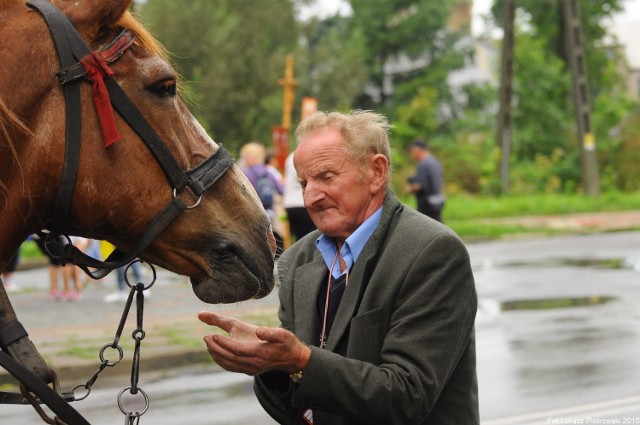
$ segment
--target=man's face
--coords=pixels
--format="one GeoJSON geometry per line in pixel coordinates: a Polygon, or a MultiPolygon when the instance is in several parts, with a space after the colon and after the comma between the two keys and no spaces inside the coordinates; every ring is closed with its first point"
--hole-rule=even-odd
{"type": "Polygon", "coordinates": [[[298,178],[303,189],[305,206],[318,229],[325,234],[343,240],[356,230],[378,206],[373,204],[374,187],[371,183],[373,171],[367,167],[358,166],[349,157],[340,132],[332,128],[323,128],[307,135],[295,151],[294,162],[298,178]]]}
{"type": "Polygon", "coordinates": [[[420,160],[422,156],[422,150],[419,148],[415,146],[411,146],[409,149],[410,155],[412,159],[416,162],[420,160]]]}

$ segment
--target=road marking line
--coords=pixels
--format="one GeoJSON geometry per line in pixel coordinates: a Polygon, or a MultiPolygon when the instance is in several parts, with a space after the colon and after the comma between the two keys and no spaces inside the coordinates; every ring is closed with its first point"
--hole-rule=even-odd
{"type": "Polygon", "coordinates": [[[532,413],[502,418],[493,419],[482,421],[482,425],[531,425],[543,423],[548,423],[548,418],[557,418],[569,416],[580,417],[599,417],[618,414],[631,410],[639,409],[640,396],[628,397],[593,403],[550,410],[542,412],[532,413]]]}

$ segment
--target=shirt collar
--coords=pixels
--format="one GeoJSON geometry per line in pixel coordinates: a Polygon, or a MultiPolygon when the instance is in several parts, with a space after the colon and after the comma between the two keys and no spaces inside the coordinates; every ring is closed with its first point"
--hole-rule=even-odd
{"type": "MultiPolygon", "coordinates": [[[[346,264],[347,268],[345,272],[351,268],[359,256],[367,242],[377,227],[380,221],[382,213],[382,206],[362,223],[346,240],[341,249],[340,255],[346,264]]],[[[337,247],[335,238],[321,234],[315,243],[317,248],[323,257],[328,269],[330,268],[336,255],[337,247]]],[[[332,273],[335,279],[341,275],[340,268],[337,260],[332,273]]]]}

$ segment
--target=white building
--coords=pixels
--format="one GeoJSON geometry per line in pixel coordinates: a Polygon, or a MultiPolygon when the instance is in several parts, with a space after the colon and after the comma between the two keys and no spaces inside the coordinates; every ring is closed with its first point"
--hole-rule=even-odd
{"type": "Polygon", "coordinates": [[[617,40],[617,44],[620,51],[624,53],[627,68],[625,74],[627,86],[627,91],[630,97],[635,100],[640,100],[640,17],[638,22],[621,22],[617,23],[611,27],[611,31],[617,40]]]}

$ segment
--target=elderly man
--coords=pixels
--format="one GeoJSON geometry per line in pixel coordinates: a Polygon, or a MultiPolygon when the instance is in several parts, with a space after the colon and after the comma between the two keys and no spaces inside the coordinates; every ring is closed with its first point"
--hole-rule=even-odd
{"type": "Polygon", "coordinates": [[[477,304],[475,287],[467,251],[458,237],[446,227],[401,204],[389,189],[390,167],[389,125],[385,117],[369,111],[356,111],[349,114],[317,112],[304,120],[296,131],[298,145],[294,158],[297,174],[303,188],[305,205],[318,229],[300,240],[282,255],[278,265],[281,328],[258,327],[212,313],[200,313],[201,321],[225,330],[229,335],[206,335],[205,342],[212,358],[225,369],[255,376],[255,392],[261,404],[274,419],[283,424],[398,424],[471,425],[479,423],[474,338],[474,321],[477,304]]]}

